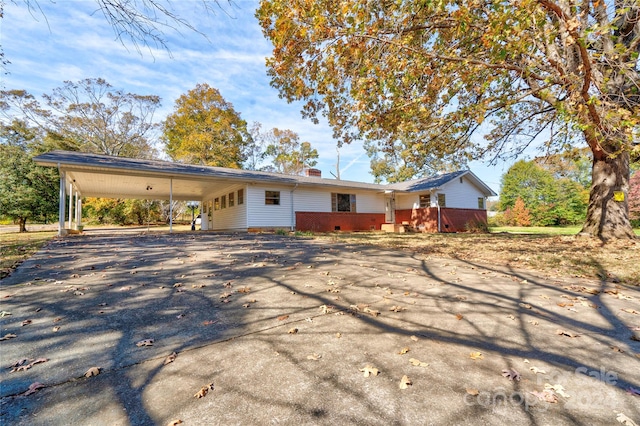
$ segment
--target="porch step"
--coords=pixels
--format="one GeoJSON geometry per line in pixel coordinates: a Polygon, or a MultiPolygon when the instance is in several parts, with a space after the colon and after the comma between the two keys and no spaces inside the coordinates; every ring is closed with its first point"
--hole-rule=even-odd
{"type": "Polygon", "coordinates": [[[398,224],[389,223],[386,223],[381,225],[381,230],[385,232],[394,233],[402,233],[410,231],[408,223],[398,224]]]}

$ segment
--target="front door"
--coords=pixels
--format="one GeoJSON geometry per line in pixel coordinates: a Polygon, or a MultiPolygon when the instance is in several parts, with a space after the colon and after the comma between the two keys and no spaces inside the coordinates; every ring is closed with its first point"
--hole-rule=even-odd
{"type": "Polygon", "coordinates": [[[394,223],[395,225],[395,198],[393,194],[389,194],[385,196],[385,222],[388,223],[394,223]]]}

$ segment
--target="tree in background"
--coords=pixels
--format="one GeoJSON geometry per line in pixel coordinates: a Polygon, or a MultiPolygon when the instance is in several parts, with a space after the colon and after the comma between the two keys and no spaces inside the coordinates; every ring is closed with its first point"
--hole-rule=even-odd
{"type": "Polygon", "coordinates": [[[153,95],[140,95],[128,93],[115,89],[103,79],[83,79],[77,83],[66,81],[62,86],[43,96],[45,104],[41,104],[30,94],[22,90],[1,91],[0,95],[5,107],[5,116],[20,117],[31,125],[39,127],[61,149],[135,158],[155,158],[155,152],[150,140],[157,125],[154,121],[154,113],[160,105],[160,97],[153,95]]]}
{"type": "Polygon", "coordinates": [[[252,141],[247,129],[247,124],[234,109],[232,104],[224,100],[219,91],[206,84],[199,84],[187,93],[180,96],[176,101],[173,113],[168,116],[163,126],[163,138],[167,153],[173,160],[192,164],[236,168],[241,168],[247,157],[247,151],[252,141]]]}
{"type": "Polygon", "coordinates": [[[401,182],[421,177],[433,175],[439,172],[451,172],[466,168],[466,160],[464,155],[449,155],[444,158],[429,152],[424,151],[424,145],[415,142],[409,138],[402,140],[397,140],[390,144],[386,144],[379,141],[366,141],[364,146],[370,159],[370,169],[376,183],[386,182],[390,183],[401,182]]]}
{"type": "Polygon", "coordinates": [[[297,175],[302,174],[305,169],[315,166],[317,163],[318,153],[316,149],[312,148],[310,142],[301,142],[298,134],[288,129],[282,130],[274,128],[262,137],[267,145],[263,157],[271,160],[272,165],[262,168],[265,170],[273,171],[281,173],[297,175]]]}
{"type": "Polygon", "coordinates": [[[44,220],[57,214],[58,210],[58,174],[56,169],[38,166],[33,162],[32,157],[46,151],[41,134],[37,129],[29,128],[25,122],[15,120],[8,124],[0,121],[0,217],[5,217],[18,222],[19,226],[19,232],[27,232],[26,226],[27,220],[44,220]]]}
{"type": "Polygon", "coordinates": [[[533,161],[518,160],[507,172],[502,178],[500,196],[500,210],[505,211],[513,209],[517,200],[521,199],[525,207],[529,210],[531,225],[540,226],[575,224],[584,220],[587,204],[587,195],[584,189],[579,183],[566,178],[556,179],[552,173],[542,168],[533,161]]]}
{"type": "Polygon", "coordinates": [[[324,114],[337,137],[346,143],[355,139],[380,140],[389,145],[408,135],[427,152],[443,158],[464,151],[472,158],[518,155],[544,135],[550,135],[541,147],[548,152],[562,151],[569,147],[588,146],[592,157],[592,179],[589,205],[582,232],[604,239],[635,237],[629,221],[628,202],[615,201],[614,191],[629,191],[629,162],[640,154],[638,129],[640,124],[640,75],[638,48],[640,44],[640,4],[633,0],[602,1],[532,0],[505,2],[484,0],[423,2],[411,1],[385,2],[352,2],[284,0],[261,0],[257,15],[265,35],[275,46],[267,64],[272,83],[288,101],[304,100],[303,115],[315,121],[324,114]],[[474,140],[471,136],[479,130],[486,134],[486,141],[474,140]]]}
{"type": "Polygon", "coordinates": [[[504,217],[505,225],[512,226],[531,226],[531,215],[529,210],[526,206],[522,198],[518,197],[515,202],[513,206],[506,209],[504,213],[504,217]]]}

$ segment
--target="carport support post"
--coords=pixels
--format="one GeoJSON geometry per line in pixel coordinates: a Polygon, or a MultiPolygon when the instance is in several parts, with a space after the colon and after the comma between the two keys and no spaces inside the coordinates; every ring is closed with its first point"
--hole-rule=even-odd
{"type": "Polygon", "coordinates": [[[65,216],[66,194],[66,179],[65,172],[59,171],[60,176],[59,193],[59,223],[58,236],[64,236],[65,216]]]}
{"type": "Polygon", "coordinates": [[[172,219],[173,207],[172,188],[172,178],[170,178],[170,233],[172,233],[172,219]]]}
{"type": "Polygon", "coordinates": [[[69,207],[68,220],[69,224],[68,229],[72,229],[72,221],[73,193],[73,185],[74,184],[70,183],[69,188],[69,207]]]}
{"type": "Polygon", "coordinates": [[[76,198],[75,211],[75,215],[76,229],[80,230],[82,223],[81,219],[82,217],[82,201],[80,196],[78,192],[76,190],[75,194],[76,198]]]}

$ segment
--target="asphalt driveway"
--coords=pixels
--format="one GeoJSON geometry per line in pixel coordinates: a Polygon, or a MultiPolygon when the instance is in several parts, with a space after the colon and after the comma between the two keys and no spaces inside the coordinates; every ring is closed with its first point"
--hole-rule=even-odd
{"type": "Polygon", "coordinates": [[[462,424],[616,424],[640,420],[640,290],[618,284],[574,279],[558,280],[461,261],[369,247],[339,245],[307,239],[261,234],[211,234],[199,233],[72,236],[52,242],[0,284],[0,423],[10,425],[166,425],[179,420],[186,425],[215,424],[462,424]]]}

